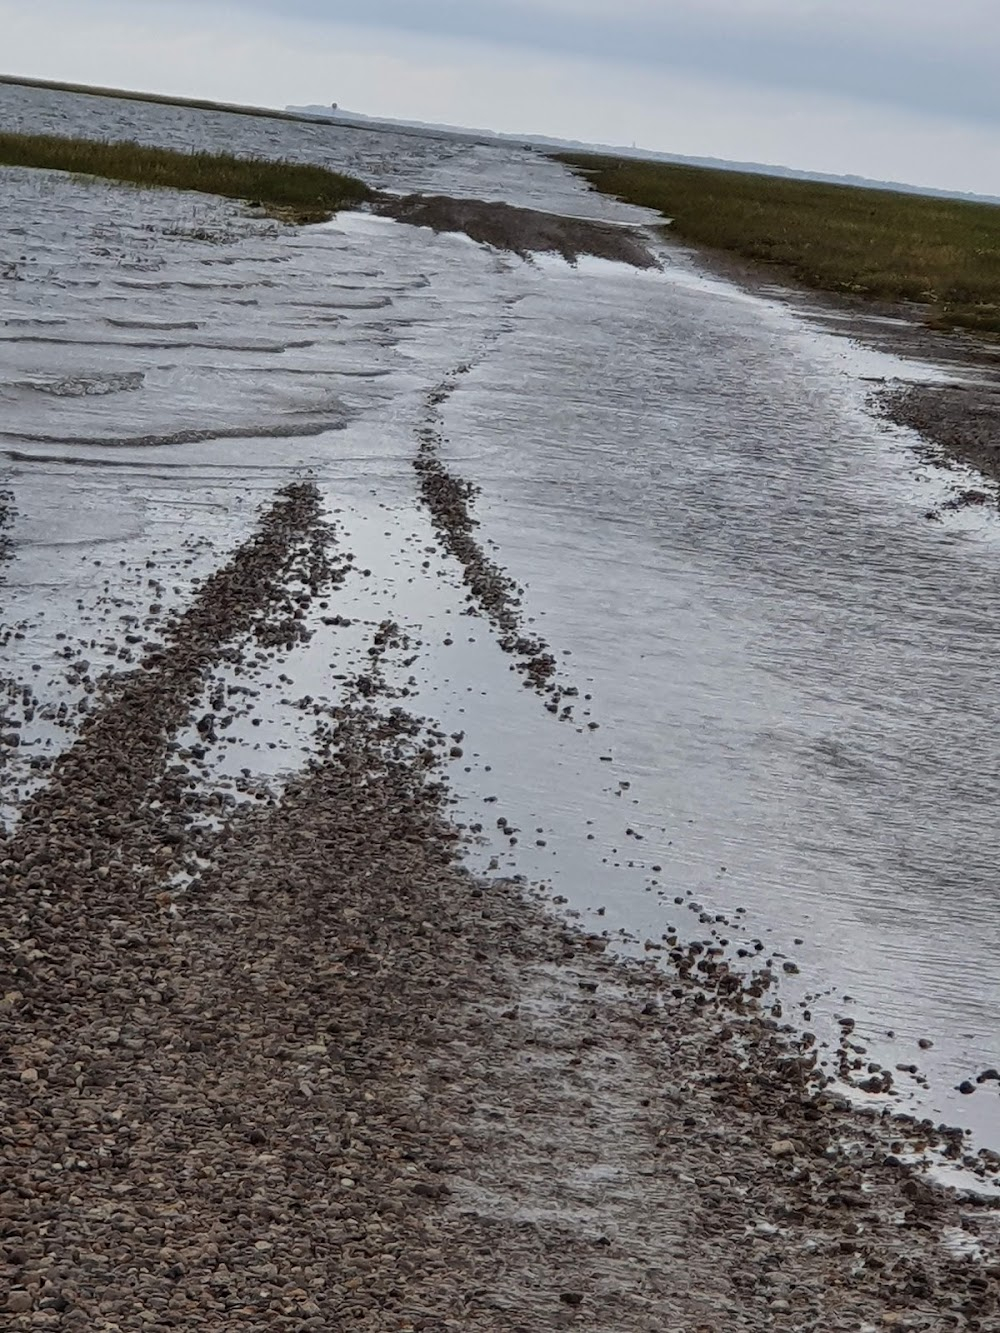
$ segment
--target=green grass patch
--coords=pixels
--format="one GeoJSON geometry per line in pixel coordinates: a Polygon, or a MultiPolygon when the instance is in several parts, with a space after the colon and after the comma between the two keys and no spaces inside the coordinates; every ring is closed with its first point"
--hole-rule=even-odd
{"type": "Polygon", "coordinates": [[[940,328],[963,327],[981,332],[1000,333],[1000,206],[964,201],[675,164],[643,162],[585,154],[559,154],[559,159],[581,171],[596,189],[630,203],[657,210],[672,221],[671,232],[686,240],[769,266],[804,286],[872,299],[915,301],[932,306],[929,323],[940,328]]]}
{"type": "Polygon", "coordinates": [[[302,223],[326,220],[341,208],[354,206],[371,197],[372,191],[360,181],[319,166],[211,153],[189,153],[143,146],[133,142],[105,142],[0,132],[0,165],[47,169],[93,176],[140,186],[186,190],[260,203],[273,216],[302,223]]]}

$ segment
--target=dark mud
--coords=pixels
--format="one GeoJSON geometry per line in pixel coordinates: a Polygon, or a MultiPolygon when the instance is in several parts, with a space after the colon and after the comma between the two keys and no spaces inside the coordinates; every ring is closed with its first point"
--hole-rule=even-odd
{"type": "MultiPolygon", "coordinates": [[[[890,386],[876,397],[877,408],[892,421],[916,431],[950,457],[968,465],[994,481],[1000,481],[1000,383],[920,384],[890,386]]],[[[967,503],[983,503],[988,497],[971,489],[967,503]]]]}
{"type": "Polygon", "coordinates": [[[463,233],[478,242],[528,258],[534,253],[556,253],[572,264],[585,255],[625,263],[638,268],[655,268],[659,265],[640,232],[632,228],[512,206],[502,202],[452,198],[444,196],[409,195],[404,197],[383,196],[372,206],[380,215],[440,232],[463,233]]]}

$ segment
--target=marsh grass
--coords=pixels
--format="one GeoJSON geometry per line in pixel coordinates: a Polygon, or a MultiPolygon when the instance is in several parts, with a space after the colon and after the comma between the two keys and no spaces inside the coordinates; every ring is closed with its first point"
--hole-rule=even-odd
{"type": "Polygon", "coordinates": [[[641,162],[584,154],[560,154],[559,159],[581,171],[596,189],[636,205],[656,209],[671,220],[671,232],[684,239],[766,265],[808,287],[873,299],[914,301],[931,306],[927,322],[939,328],[959,327],[1000,334],[1000,207],[994,205],[675,164],[641,162]]]}
{"type": "Polygon", "coordinates": [[[362,182],[319,166],[209,153],[189,153],[143,146],[133,142],[108,142],[0,132],[0,165],[48,169],[93,176],[140,186],[186,190],[260,203],[273,217],[304,223],[325,220],[341,208],[353,206],[371,197],[371,191],[362,182]]]}

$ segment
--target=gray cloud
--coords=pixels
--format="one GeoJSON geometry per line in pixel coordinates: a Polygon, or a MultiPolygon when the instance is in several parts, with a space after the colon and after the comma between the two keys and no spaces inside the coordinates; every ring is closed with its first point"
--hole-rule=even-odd
{"type": "Polygon", "coordinates": [[[660,70],[666,80],[679,71],[768,87],[819,92],[919,111],[1000,124],[1000,84],[995,75],[1000,47],[1000,9],[984,0],[951,0],[947,6],[925,0],[845,0],[835,5],[806,0],[657,0],[499,0],[474,5],[463,0],[343,0],[244,0],[245,5],[265,12],[429,36],[448,36],[524,47],[553,54],[633,63],[660,70]]]}
{"type": "Polygon", "coordinates": [[[371,113],[520,132],[539,132],[596,143],[629,144],[679,153],[777,164],[1000,195],[1000,100],[991,77],[1000,17],[985,0],[953,0],[947,8],[920,0],[615,0],[613,12],[609,0],[408,0],[235,0],[88,0],[0,0],[1,61],[9,72],[274,106],[332,100],[371,113]]]}

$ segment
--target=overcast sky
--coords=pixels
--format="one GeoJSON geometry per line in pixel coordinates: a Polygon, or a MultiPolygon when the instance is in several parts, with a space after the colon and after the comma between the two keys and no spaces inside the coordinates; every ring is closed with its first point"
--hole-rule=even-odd
{"type": "Polygon", "coordinates": [[[1000,195],[1000,6],[996,0],[201,0],[0,0],[0,65],[5,72],[273,105],[337,102],[354,111],[659,149],[663,151],[772,163],[1000,195]]]}

